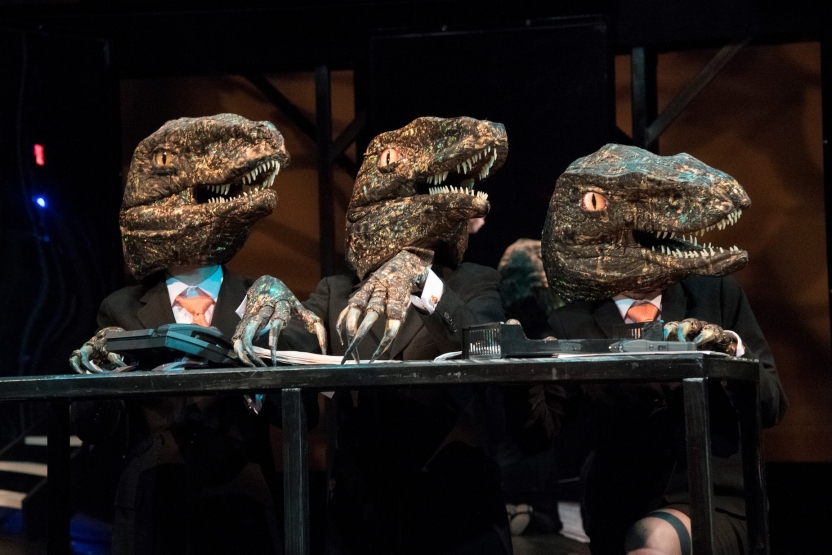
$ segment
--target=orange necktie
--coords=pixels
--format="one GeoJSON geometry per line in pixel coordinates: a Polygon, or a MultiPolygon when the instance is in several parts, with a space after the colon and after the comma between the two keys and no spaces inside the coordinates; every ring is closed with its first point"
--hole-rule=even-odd
{"type": "Polygon", "coordinates": [[[205,317],[205,312],[214,304],[214,300],[208,296],[202,295],[191,297],[184,297],[181,295],[175,300],[193,316],[193,323],[207,327],[210,326],[205,317]]]}
{"type": "Polygon", "coordinates": [[[654,304],[647,302],[639,304],[633,303],[625,315],[625,321],[629,319],[636,323],[654,321],[658,313],[658,309],[654,304]]]}

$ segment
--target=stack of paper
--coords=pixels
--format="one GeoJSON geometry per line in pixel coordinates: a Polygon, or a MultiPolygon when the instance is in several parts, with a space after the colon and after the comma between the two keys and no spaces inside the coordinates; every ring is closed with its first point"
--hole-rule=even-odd
{"type": "MultiPolygon", "coordinates": [[[[325,355],[313,353],[294,351],[279,350],[276,352],[277,358],[277,362],[285,364],[304,365],[337,365],[341,364],[342,356],[325,355]]],[[[254,347],[255,353],[261,358],[271,361],[271,353],[270,349],[258,347],[254,347]]],[[[355,364],[356,362],[351,357],[345,364],[355,364]]],[[[398,362],[400,361],[383,360],[379,360],[375,362],[398,362]]],[[[361,360],[361,363],[369,363],[369,360],[361,360]]]]}

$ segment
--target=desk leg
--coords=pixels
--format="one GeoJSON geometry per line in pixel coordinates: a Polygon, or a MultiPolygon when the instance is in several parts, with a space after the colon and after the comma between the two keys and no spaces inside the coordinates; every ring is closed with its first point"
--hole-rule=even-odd
{"type": "Polygon", "coordinates": [[[714,505],[710,458],[711,445],[709,415],[708,380],[704,378],[690,378],[683,381],[684,404],[687,443],[688,476],[691,505],[692,542],[693,552],[697,555],[712,555],[714,551],[713,518],[714,505]]]}
{"type": "Polygon", "coordinates": [[[760,439],[761,435],[760,404],[759,390],[757,382],[741,384],[743,392],[744,406],[740,407],[740,418],[744,483],[749,545],[751,555],[769,555],[768,534],[768,526],[766,506],[766,490],[764,474],[764,464],[760,439]]]}
{"type": "Polygon", "coordinates": [[[307,454],[307,423],[306,414],[299,387],[282,389],[283,456],[284,468],[284,522],[286,555],[309,555],[309,504],[307,454]]]}
{"type": "Polygon", "coordinates": [[[69,441],[70,431],[70,423],[69,402],[65,400],[50,401],[48,415],[47,456],[48,472],[47,491],[48,505],[47,522],[48,528],[47,551],[49,555],[67,555],[71,552],[70,547],[70,445],[69,441]]]}

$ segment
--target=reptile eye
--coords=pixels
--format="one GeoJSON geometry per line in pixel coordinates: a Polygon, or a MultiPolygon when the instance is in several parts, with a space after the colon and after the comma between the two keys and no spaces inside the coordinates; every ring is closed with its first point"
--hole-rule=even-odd
{"type": "Polygon", "coordinates": [[[382,152],[379,158],[379,167],[385,167],[398,161],[400,157],[398,151],[392,148],[389,148],[382,152]]]}
{"type": "Polygon", "coordinates": [[[601,194],[593,192],[589,192],[584,194],[581,201],[581,208],[586,211],[595,212],[604,210],[607,206],[607,199],[601,194]]]}
{"type": "Polygon", "coordinates": [[[171,166],[173,163],[173,156],[171,152],[164,150],[159,150],[154,155],[154,161],[156,165],[161,166],[171,166]]]}

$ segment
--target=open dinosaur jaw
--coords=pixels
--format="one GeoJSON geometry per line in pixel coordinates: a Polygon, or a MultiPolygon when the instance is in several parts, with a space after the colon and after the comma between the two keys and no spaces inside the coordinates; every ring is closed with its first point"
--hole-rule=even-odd
{"type": "Polygon", "coordinates": [[[215,185],[211,184],[200,184],[192,187],[192,197],[196,204],[222,204],[254,195],[261,191],[271,188],[281,168],[280,160],[270,159],[261,162],[249,171],[234,177],[222,184],[215,185]]]}
{"type": "Polygon", "coordinates": [[[424,174],[416,179],[416,191],[420,194],[433,194],[464,193],[479,196],[473,188],[487,179],[493,167],[500,156],[500,150],[496,145],[490,144],[473,153],[467,152],[462,156],[457,156],[438,165],[440,167],[430,169],[428,173],[424,174]]]}
{"type": "Polygon", "coordinates": [[[700,244],[698,238],[713,229],[722,230],[738,221],[742,214],[742,208],[737,208],[714,224],[697,229],[687,230],[683,232],[667,231],[644,231],[634,230],[632,236],[634,243],[641,248],[645,256],[653,262],[666,266],[684,267],[695,273],[698,268],[710,274],[722,274],[734,271],[746,263],[748,256],[747,252],[735,246],[729,248],[714,247],[711,242],[700,244]]]}

